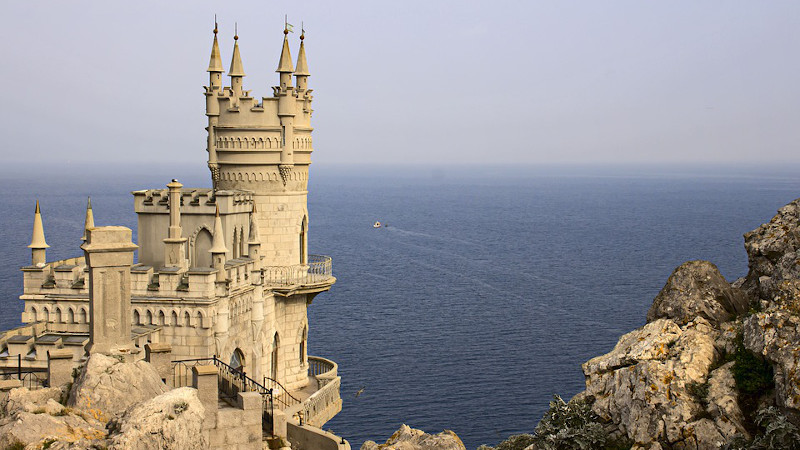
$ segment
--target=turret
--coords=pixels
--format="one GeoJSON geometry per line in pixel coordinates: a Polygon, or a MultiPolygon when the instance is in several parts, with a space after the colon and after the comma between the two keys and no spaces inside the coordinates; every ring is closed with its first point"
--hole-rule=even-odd
{"type": "Polygon", "coordinates": [[[310,76],[306,59],[306,55],[304,47],[304,30],[301,30],[300,40],[301,40],[295,73],[297,86],[298,91],[305,91],[307,88],[308,76],[310,76]]]}
{"type": "Polygon", "coordinates": [[[95,227],[94,222],[93,213],[91,203],[91,199],[92,198],[88,197],[87,204],[85,219],[84,233],[80,240],[85,242],[87,238],[86,237],[86,230],[90,229],[95,227]]]}
{"type": "Polygon", "coordinates": [[[215,220],[213,234],[212,247],[208,250],[212,255],[212,262],[213,268],[217,269],[217,277],[216,281],[223,282],[226,280],[226,276],[225,267],[227,250],[224,243],[224,232],[223,232],[221,219],[219,215],[219,207],[216,205],[215,220]]]}
{"type": "Polygon", "coordinates": [[[38,199],[36,202],[32,238],[30,245],[28,246],[32,252],[32,265],[37,266],[43,266],[46,262],[46,249],[49,248],[45,240],[42,221],[38,199]]]}
{"type": "Polygon", "coordinates": [[[212,48],[209,65],[207,72],[209,72],[209,81],[211,90],[219,89],[221,86],[221,75],[223,72],[219,48],[217,36],[218,32],[218,27],[215,20],[214,36],[212,48]]]}
{"type": "Polygon", "coordinates": [[[242,86],[243,78],[245,75],[242,64],[238,44],[238,29],[237,29],[234,36],[234,41],[235,41],[231,63],[228,76],[231,77],[231,88],[233,95],[233,100],[237,105],[239,99],[242,95],[242,86]]]}
{"type": "Polygon", "coordinates": [[[181,216],[180,212],[181,204],[181,189],[183,186],[177,179],[173,179],[167,186],[169,190],[168,199],[170,223],[169,221],[168,237],[163,240],[165,249],[164,264],[165,267],[177,267],[183,269],[188,268],[188,262],[186,258],[185,247],[187,239],[182,237],[181,216]]]}
{"type": "Polygon", "coordinates": [[[206,99],[206,114],[208,118],[208,137],[207,141],[208,165],[212,175],[212,182],[215,190],[219,179],[219,170],[217,154],[215,143],[215,128],[218,123],[219,117],[219,105],[217,97],[221,91],[221,80],[222,66],[217,38],[218,28],[215,17],[214,37],[208,70],[210,79],[209,84],[205,91],[206,99]]]}

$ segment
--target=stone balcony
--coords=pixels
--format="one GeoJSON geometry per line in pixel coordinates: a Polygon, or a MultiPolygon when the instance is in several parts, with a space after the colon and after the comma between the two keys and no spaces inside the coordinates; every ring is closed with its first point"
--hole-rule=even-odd
{"type": "Polygon", "coordinates": [[[288,266],[266,266],[262,268],[264,286],[270,287],[276,293],[283,296],[298,294],[315,294],[329,290],[336,280],[332,273],[332,257],[321,255],[308,255],[308,263],[288,266]]]}

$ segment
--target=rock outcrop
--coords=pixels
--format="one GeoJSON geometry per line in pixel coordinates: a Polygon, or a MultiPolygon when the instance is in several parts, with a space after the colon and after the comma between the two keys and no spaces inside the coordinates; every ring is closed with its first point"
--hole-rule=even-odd
{"type": "Polygon", "coordinates": [[[367,441],[361,446],[361,450],[466,450],[464,445],[455,433],[449,430],[445,430],[442,432],[434,435],[428,434],[420,430],[411,428],[404,424],[383,444],[378,444],[373,441],[367,441]]]}
{"type": "Polygon", "coordinates": [[[25,387],[10,390],[8,398],[4,403],[2,411],[3,416],[0,420],[0,448],[9,448],[20,444],[27,445],[48,443],[49,448],[90,448],[92,443],[102,442],[106,435],[105,424],[92,418],[90,414],[62,406],[57,400],[61,395],[61,390],[57,388],[49,388],[37,390],[29,390],[25,387]]]}
{"type": "Polygon", "coordinates": [[[178,388],[131,407],[119,418],[108,424],[111,431],[109,435],[110,449],[131,450],[169,449],[182,450],[201,450],[209,447],[202,433],[205,410],[197,396],[197,390],[190,388],[178,388]]]}
{"type": "Polygon", "coordinates": [[[106,422],[132,405],[155,397],[167,391],[167,387],[153,367],[144,361],[140,361],[133,363],[125,363],[115,358],[99,354],[92,354],[73,385],[68,399],[67,406],[91,412],[95,419],[106,422]]]}
{"type": "Polygon", "coordinates": [[[735,442],[746,442],[759,433],[754,442],[765,442],[771,439],[768,433],[783,433],[779,439],[800,439],[796,426],[800,420],[800,199],[780,209],[770,222],[745,235],[745,247],[749,260],[749,273],[743,278],[729,284],[713,264],[705,261],[690,261],[676,268],[654,301],[647,315],[648,324],[621,337],[612,352],[591,359],[583,365],[587,388],[575,398],[591,400],[592,411],[612,435],[619,434],[634,442],[633,449],[717,449],[735,442]],[[773,417],[769,428],[762,417],[773,417]]]}
{"type": "Polygon", "coordinates": [[[73,450],[98,448],[148,450],[173,449],[201,449],[209,447],[202,433],[205,412],[195,389],[185,388],[168,391],[155,370],[146,362],[127,363],[101,354],[92,354],[72,385],[66,406],[59,402],[67,394],[59,388],[46,388],[35,390],[20,388],[10,390],[7,398],[0,403],[0,448],[19,448],[61,450],[73,450]]]}
{"type": "Polygon", "coordinates": [[[715,265],[707,261],[689,261],[676,268],[669,278],[665,286],[656,297],[647,315],[648,322],[661,318],[669,318],[679,325],[684,325],[698,317],[702,317],[715,326],[747,311],[749,307],[749,303],[744,293],[730,285],[720,273],[715,265]]]}

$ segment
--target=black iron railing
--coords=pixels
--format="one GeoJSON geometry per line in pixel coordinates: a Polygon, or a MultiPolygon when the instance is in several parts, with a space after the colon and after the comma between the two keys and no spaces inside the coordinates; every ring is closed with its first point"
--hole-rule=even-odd
{"type": "Polygon", "coordinates": [[[173,387],[192,386],[192,367],[202,364],[214,364],[218,370],[218,379],[219,397],[232,405],[236,404],[238,392],[257,392],[262,395],[262,430],[271,434],[273,430],[273,413],[276,400],[280,409],[300,403],[300,400],[291,395],[279,382],[265,376],[262,384],[249,377],[239,368],[235,368],[218,359],[216,355],[211,358],[202,358],[171,361],[173,365],[173,387]]]}
{"type": "Polygon", "coordinates": [[[37,389],[45,387],[48,387],[48,369],[46,368],[22,367],[22,356],[17,354],[17,366],[0,368],[0,379],[7,380],[19,380],[22,384],[22,386],[31,389],[37,389]]]}

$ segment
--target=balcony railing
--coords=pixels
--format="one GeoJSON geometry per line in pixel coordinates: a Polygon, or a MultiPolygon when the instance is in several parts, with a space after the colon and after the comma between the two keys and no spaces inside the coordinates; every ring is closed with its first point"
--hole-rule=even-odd
{"type": "Polygon", "coordinates": [[[332,261],[331,257],[322,255],[308,255],[308,263],[288,266],[267,266],[263,268],[264,278],[264,282],[269,285],[284,286],[312,285],[326,282],[332,278],[332,261]]]}

